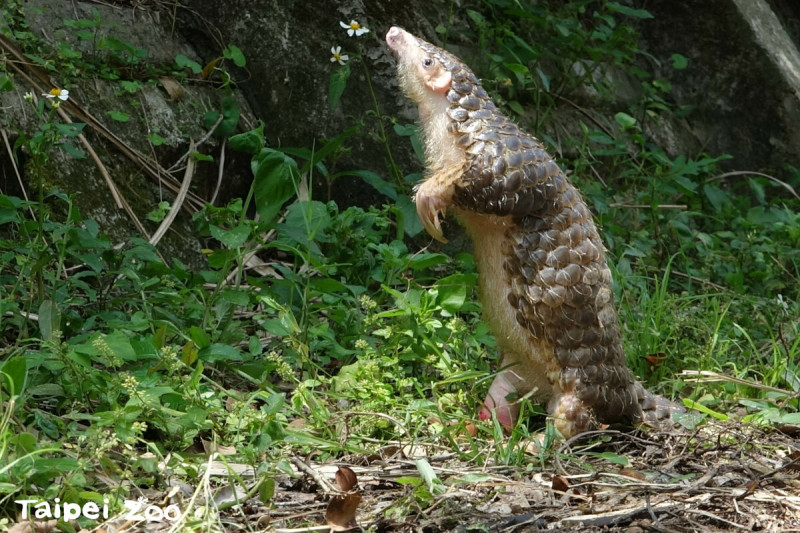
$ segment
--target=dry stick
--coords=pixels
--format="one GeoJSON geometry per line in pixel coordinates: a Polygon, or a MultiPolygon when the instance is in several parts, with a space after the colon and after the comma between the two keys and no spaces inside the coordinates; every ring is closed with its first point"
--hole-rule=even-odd
{"type": "Polygon", "coordinates": [[[299,458],[292,456],[291,461],[297,469],[307,473],[317,483],[321,490],[327,494],[341,494],[341,491],[333,487],[333,485],[329,482],[318,472],[299,458]]]}
{"type": "Polygon", "coordinates": [[[791,391],[766,385],[756,382],[746,380],[710,371],[683,370],[680,374],[686,381],[698,383],[717,382],[727,382],[758,389],[781,394],[788,396],[792,395],[791,391]]]}
{"type": "MultiPolygon", "coordinates": [[[[142,154],[124,142],[102,123],[72,99],[63,103],[77,118],[86,123],[115,146],[128,158],[158,182],[162,183],[176,195],[180,187],[175,178],[156,162],[151,162],[142,154]]],[[[0,48],[4,49],[15,59],[8,62],[29,84],[41,93],[41,89],[37,84],[28,74],[29,71],[44,84],[51,86],[49,74],[38,66],[32,65],[26,57],[10,39],[0,33],[0,48]],[[24,65],[27,70],[21,69],[18,65],[24,65]]],[[[191,192],[186,195],[193,207],[199,208],[204,205],[204,200],[191,192]]]]}
{"type": "MultiPolygon", "coordinates": [[[[197,142],[197,145],[201,145],[207,141],[211,136],[221,122],[224,118],[223,114],[220,113],[220,115],[215,123],[210,127],[208,132],[197,142]]],[[[185,160],[192,154],[192,150],[187,150],[177,161],[166,170],[166,172],[170,172],[178,168],[181,163],[185,160]]]]}
{"type": "Polygon", "coordinates": [[[732,290],[720,285],[705,279],[696,277],[679,271],[674,270],[670,270],[670,275],[674,275],[680,277],[705,285],[709,286],[722,292],[735,293],[732,290]]]}
{"type": "Polygon", "coordinates": [[[635,204],[615,203],[613,204],[609,204],[609,207],[620,208],[645,209],[649,209],[654,207],[658,209],[670,209],[683,210],[688,209],[688,206],[684,204],[659,204],[655,206],[643,204],[635,204]]]}
{"type": "MultiPolygon", "coordinates": [[[[94,150],[83,134],[77,136],[91,156],[106,182],[118,207],[123,208],[130,217],[139,231],[147,238],[150,238],[148,233],[126,201],[120,197],[116,186],[94,150]]],[[[12,55],[16,57],[21,64],[26,64],[25,58],[12,42],[7,40],[4,36],[0,35],[0,44],[12,55]]],[[[25,71],[20,68],[12,61],[10,63],[17,73],[18,73],[37,91],[41,93],[42,89],[25,71]]],[[[36,74],[38,78],[50,86],[49,76],[37,67],[30,67],[36,74]]],[[[73,122],[60,106],[57,111],[61,119],[68,123],[73,122]]],[[[70,106],[74,109],[82,110],[73,100],[70,106]]]]}
{"type": "MultiPolygon", "coordinates": [[[[83,134],[79,134],[78,138],[89,153],[98,169],[103,177],[116,203],[118,208],[122,208],[126,212],[133,222],[137,229],[146,239],[150,238],[149,233],[139,219],[131,207],[127,200],[122,197],[115,183],[92,146],[83,134]]],[[[66,113],[59,107],[57,111],[63,120],[68,123],[72,123],[72,121],[66,113]]]]}
{"type": "MultiPolygon", "coordinates": [[[[24,198],[26,202],[30,202],[20,173],[15,160],[13,152],[11,148],[7,134],[5,129],[0,129],[0,133],[2,135],[6,149],[10,159],[24,198]]],[[[29,204],[28,208],[33,220],[36,220],[36,216],[32,207],[29,204]]]]}
{"type": "MultiPolygon", "coordinates": [[[[118,208],[123,209],[128,202],[124,202],[114,181],[90,144],[83,134],[79,134],[78,137],[91,156],[97,167],[107,184],[107,185],[118,208]]],[[[57,109],[59,116],[67,123],[72,123],[72,121],[63,109],[59,106],[57,109]]],[[[137,227],[141,226],[138,220],[134,220],[137,227]]]]}
{"type": "MultiPolygon", "coordinates": [[[[119,150],[144,171],[159,182],[164,184],[173,194],[177,194],[180,188],[177,180],[158,164],[150,161],[143,155],[120,139],[104,125],[88,112],[74,102],[67,102],[77,116],[89,124],[99,133],[116,146],[119,150]]],[[[187,193],[188,200],[193,206],[198,208],[204,206],[204,201],[193,193],[187,193]]]]}
{"type": "MultiPolygon", "coordinates": [[[[161,223],[159,227],[150,239],[150,243],[155,247],[172,224],[185,199],[187,193],[194,173],[195,165],[195,160],[191,157],[187,162],[186,169],[182,183],[174,202],[167,215],[161,223]]],[[[190,139],[190,149],[192,151],[195,145],[190,139]]]]}
{"type": "Polygon", "coordinates": [[[800,196],[792,186],[770,175],[764,173],[752,171],[733,171],[712,177],[706,180],[706,184],[714,181],[718,181],[728,177],[752,175],[763,177],[768,179],[780,185],[786,189],[796,198],[800,201],[800,196]]]}
{"type": "Polygon", "coordinates": [[[221,182],[223,178],[224,170],[225,158],[226,150],[225,152],[226,143],[226,139],[223,139],[222,144],[220,148],[220,160],[218,168],[218,177],[215,189],[210,201],[208,202],[213,206],[221,186],[221,182]]]}

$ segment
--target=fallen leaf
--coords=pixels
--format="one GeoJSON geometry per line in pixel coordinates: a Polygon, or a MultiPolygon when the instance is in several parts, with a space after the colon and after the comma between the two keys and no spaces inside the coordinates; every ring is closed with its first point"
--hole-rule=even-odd
{"type": "Polygon", "coordinates": [[[346,493],[333,496],[327,507],[326,514],[326,524],[330,527],[332,531],[345,531],[359,527],[355,517],[357,508],[361,501],[362,497],[360,493],[357,489],[358,482],[357,477],[353,470],[346,466],[340,466],[335,475],[335,479],[337,484],[342,491],[346,493]]]}
{"type": "Polygon", "coordinates": [[[555,475],[552,479],[552,489],[556,491],[563,492],[567,492],[569,488],[569,484],[567,480],[561,476],[555,475]]]}
{"type": "Polygon", "coordinates": [[[346,466],[340,466],[335,476],[335,479],[340,489],[344,492],[350,491],[357,487],[358,482],[356,475],[353,470],[346,466]]]}
{"type": "Polygon", "coordinates": [[[175,78],[167,77],[163,76],[159,77],[159,81],[173,102],[179,102],[183,97],[185,93],[183,88],[175,78]]]}
{"type": "Polygon", "coordinates": [[[209,79],[214,70],[219,62],[223,57],[217,57],[205,65],[202,70],[202,79],[204,80],[209,79]]]}
{"type": "Polygon", "coordinates": [[[644,356],[644,358],[650,366],[656,368],[662,365],[667,358],[667,354],[663,352],[658,352],[656,353],[652,353],[644,356]]]}
{"type": "Polygon", "coordinates": [[[346,531],[359,527],[355,518],[356,510],[362,499],[360,492],[353,491],[346,494],[333,496],[327,507],[326,514],[326,523],[332,530],[337,532],[346,531]]]}
{"type": "Polygon", "coordinates": [[[631,468],[622,468],[618,473],[624,476],[642,481],[646,481],[646,476],[642,473],[631,468]]]}
{"type": "Polygon", "coordinates": [[[297,431],[302,430],[308,427],[308,423],[306,419],[302,418],[294,418],[288,425],[288,429],[297,431]]]}

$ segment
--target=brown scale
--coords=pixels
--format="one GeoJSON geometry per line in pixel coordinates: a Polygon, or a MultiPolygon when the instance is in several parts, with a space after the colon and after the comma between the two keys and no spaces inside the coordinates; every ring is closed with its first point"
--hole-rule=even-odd
{"type": "Polygon", "coordinates": [[[444,242],[439,217],[449,208],[455,212],[473,239],[481,280],[481,297],[487,318],[504,353],[503,366],[512,365],[499,374],[490,388],[482,418],[493,408],[502,424],[513,425],[518,411],[508,397],[534,391],[535,397],[545,400],[559,430],[567,437],[591,428],[595,422],[632,424],[644,421],[655,424],[668,416],[672,404],[645,391],[627,367],[611,289],[612,275],[606,263],[605,250],[584,199],[540,143],[500,113],[471,70],[453,55],[398,28],[392,28],[385,39],[397,59],[401,88],[418,103],[426,140],[428,171],[425,181],[418,187],[415,199],[421,220],[431,235],[444,242]]]}

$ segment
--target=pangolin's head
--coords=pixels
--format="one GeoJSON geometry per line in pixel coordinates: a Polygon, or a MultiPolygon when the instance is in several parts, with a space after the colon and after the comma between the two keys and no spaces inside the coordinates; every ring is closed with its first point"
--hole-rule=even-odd
{"type": "Polygon", "coordinates": [[[397,58],[399,83],[404,93],[418,105],[420,119],[424,127],[426,151],[429,178],[418,188],[415,197],[419,216],[429,234],[445,243],[438,215],[444,215],[451,200],[454,184],[460,177],[458,167],[466,161],[466,151],[482,128],[484,120],[492,116],[495,107],[472,71],[459,59],[450,53],[415,36],[398,27],[392,27],[386,34],[387,45],[397,58]]]}
{"type": "Polygon", "coordinates": [[[459,60],[447,52],[413,35],[398,27],[393,27],[386,33],[386,41],[389,48],[398,60],[398,75],[401,87],[408,97],[415,101],[421,108],[429,108],[436,105],[436,99],[447,108],[447,94],[451,86],[453,66],[461,64],[459,60]]]}

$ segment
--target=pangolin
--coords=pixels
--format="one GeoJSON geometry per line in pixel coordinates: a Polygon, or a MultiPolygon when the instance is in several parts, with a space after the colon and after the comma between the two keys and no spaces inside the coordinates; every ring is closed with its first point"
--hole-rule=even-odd
{"type": "Polygon", "coordinates": [[[397,59],[399,83],[404,93],[417,104],[426,146],[426,176],[415,192],[416,209],[429,235],[445,243],[440,218],[449,209],[456,215],[473,241],[483,311],[502,352],[501,370],[491,385],[479,418],[490,419],[492,409],[501,425],[513,427],[520,411],[513,399],[526,394],[544,402],[557,430],[566,438],[596,427],[597,423],[630,425],[644,422],[661,426],[674,404],[647,392],[627,367],[611,286],[612,278],[605,256],[605,249],[586,203],[541,143],[500,112],[469,67],[453,55],[395,26],[386,34],[386,42],[397,59]]]}

